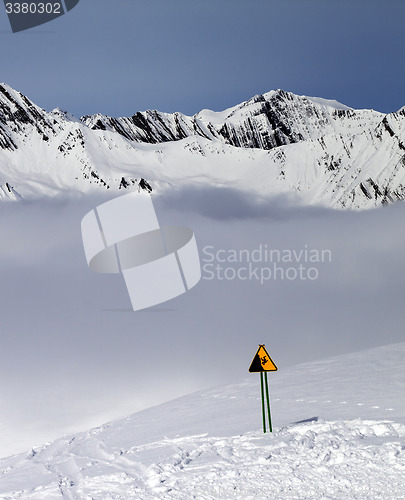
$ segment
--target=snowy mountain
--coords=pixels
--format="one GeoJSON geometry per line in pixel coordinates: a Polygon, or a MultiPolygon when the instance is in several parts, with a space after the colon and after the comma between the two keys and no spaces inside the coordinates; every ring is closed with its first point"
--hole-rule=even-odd
{"type": "Polygon", "coordinates": [[[0,199],[32,198],[99,191],[127,189],[165,190],[179,187],[218,186],[232,188],[263,198],[282,194],[293,195],[300,203],[325,205],[337,208],[370,208],[405,198],[405,108],[387,115],[371,110],[355,110],[335,101],[296,95],[280,90],[268,92],[221,112],[204,110],[191,117],[178,113],[171,114],[154,111],[138,112],[131,117],[114,118],[98,114],[77,119],[59,108],[47,113],[20,93],[2,83],[0,87],[0,199]]]}
{"type": "Polygon", "coordinates": [[[0,498],[41,500],[62,498],[103,500],[109,498],[118,500],[179,499],[299,499],[396,500],[405,498],[405,410],[403,366],[405,342],[299,365],[292,368],[269,374],[273,427],[273,433],[262,434],[261,425],[260,383],[258,374],[252,374],[242,382],[194,393],[79,434],[67,436],[41,446],[34,446],[31,451],[0,460],[0,498]]]}

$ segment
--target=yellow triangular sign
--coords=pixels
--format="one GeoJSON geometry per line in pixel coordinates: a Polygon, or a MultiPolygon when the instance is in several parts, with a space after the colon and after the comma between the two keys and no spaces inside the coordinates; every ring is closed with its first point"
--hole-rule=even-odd
{"type": "Polygon", "coordinates": [[[259,372],[274,371],[278,371],[276,366],[265,349],[265,345],[259,345],[259,348],[249,368],[249,372],[259,372]]]}

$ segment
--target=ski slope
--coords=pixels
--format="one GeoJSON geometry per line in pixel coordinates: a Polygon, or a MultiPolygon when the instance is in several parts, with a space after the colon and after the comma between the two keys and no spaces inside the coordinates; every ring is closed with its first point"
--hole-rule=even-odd
{"type": "MultiPolygon", "coordinates": [[[[83,433],[67,436],[24,453],[0,460],[0,499],[91,499],[95,500],[120,499],[286,499],[405,499],[405,342],[300,365],[269,374],[270,390],[274,433],[263,434],[261,427],[260,384],[258,374],[251,374],[241,382],[195,393],[140,412],[83,433]]],[[[270,352],[275,362],[277,353],[270,352]]],[[[247,369],[251,360],[247,356],[247,369]]]]}

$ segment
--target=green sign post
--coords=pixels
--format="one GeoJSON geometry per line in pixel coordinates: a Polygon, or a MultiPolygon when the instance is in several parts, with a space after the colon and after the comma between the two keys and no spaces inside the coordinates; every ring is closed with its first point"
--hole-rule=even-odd
{"type": "Polygon", "coordinates": [[[265,349],[265,345],[259,345],[259,348],[250,366],[249,371],[250,373],[260,372],[261,388],[262,409],[263,425],[263,432],[266,433],[265,401],[265,397],[267,402],[267,407],[269,426],[269,432],[272,432],[272,428],[270,407],[269,390],[268,391],[267,372],[270,371],[278,371],[276,366],[265,349]]]}

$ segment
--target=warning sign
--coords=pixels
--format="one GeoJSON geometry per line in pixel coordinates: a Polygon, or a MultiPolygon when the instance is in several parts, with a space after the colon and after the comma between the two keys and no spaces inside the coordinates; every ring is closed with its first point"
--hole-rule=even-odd
{"type": "Polygon", "coordinates": [[[259,345],[259,348],[250,366],[249,372],[257,372],[278,371],[276,366],[265,349],[265,345],[259,345]]]}

